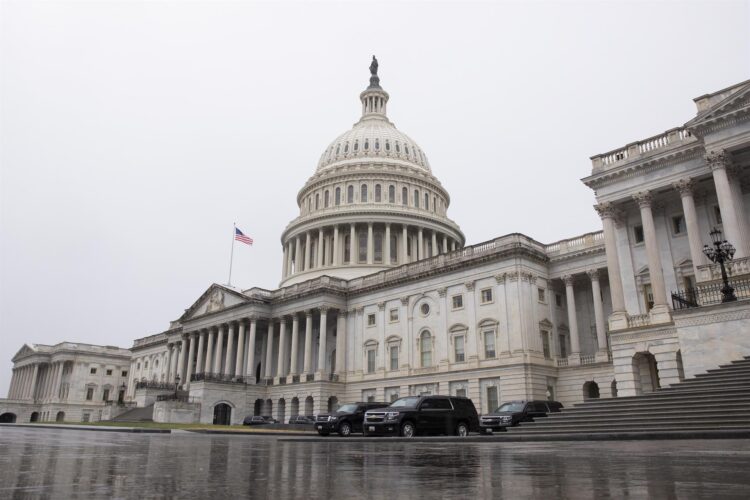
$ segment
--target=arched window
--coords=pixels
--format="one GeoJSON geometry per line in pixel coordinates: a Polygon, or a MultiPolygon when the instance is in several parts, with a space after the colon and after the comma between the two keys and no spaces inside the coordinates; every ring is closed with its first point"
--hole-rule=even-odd
{"type": "Polygon", "coordinates": [[[418,190],[415,190],[414,193],[414,206],[417,208],[419,208],[420,204],[420,194],[418,190]]]}
{"type": "Polygon", "coordinates": [[[431,334],[427,331],[423,331],[420,336],[420,351],[421,367],[428,367],[432,366],[432,338],[431,334]]]}
{"type": "Polygon", "coordinates": [[[385,146],[386,151],[390,151],[391,147],[390,149],[390,144],[388,139],[386,139],[385,146]]]}
{"type": "Polygon", "coordinates": [[[360,202],[365,203],[368,201],[368,192],[367,185],[362,183],[361,188],[360,202]]]}
{"type": "Polygon", "coordinates": [[[380,184],[376,184],[375,187],[375,202],[381,202],[381,186],[380,184]]]}
{"type": "Polygon", "coordinates": [[[350,235],[346,234],[344,238],[344,261],[345,263],[349,263],[351,259],[350,253],[351,243],[351,239],[350,235]]]}
{"type": "Polygon", "coordinates": [[[437,209],[437,198],[435,197],[433,197],[433,201],[432,210],[434,213],[437,209]]]}
{"type": "Polygon", "coordinates": [[[316,193],[315,196],[315,210],[318,210],[319,208],[319,193],[316,193]]]}
{"type": "Polygon", "coordinates": [[[359,148],[358,140],[355,140],[355,142],[353,148],[354,152],[357,152],[359,148]]]}
{"type": "Polygon", "coordinates": [[[339,155],[340,151],[340,144],[337,144],[336,149],[336,155],[339,155]]]}
{"type": "Polygon", "coordinates": [[[330,200],[328,199],[330,198],[328,189],[324,193],[324,206],[326,209],[329,205],[330,200]]]}
{"type": "Polygon", "coordinates": [[[408,203],[408,189],[405,187],[403,187],[402,190],[402,203],[403,205],[407,205],[408,203]]]}
{"type": "Polygon", "coordinates": [[[340,205],[341,197],[341,189],[340,187],[336,187],[335,192],[335,205],[338,206],[340,205]]]}
{"type": "Polygon", "coordinates": [[[397,253],[398,255],[397,246],[397,237],[395,234],[391,234],[390,241],[390,258],[391,262],[389,263],[396,263],[397,261],[397,253]]]}
{"type": "Polygon", "coordinates": [[[388,189],[388,202],[392,204],[395,203],[395,186],[391,185],[390,185],[388,189]]]}
{"type": "Polygon", "coordinates": [[[383,263],[383,234],[380,232],[374,232],[374,261],[378,263],[383,263]]]}
{"type": "Polygon", "coordinates": [[[408,155],[409,155],[409,149],[407,144],[404,145],[405,154],[408,155]]]}
{"type": "Polygon", "coordinates": [[[354,187],[350,184],[347,188],[347,203],[349,203],[350,204],[354,202],[354,187]]]}
{"type": "Polygon", "coordinates": [[[358,262],[367,262],[367,231],[361,231],[358,236],[358,262]]]}
{"type": "Polygon", "coordinates": [[[375,146],[374,146],[376,151],[379,151],[380,149],[380,145],[379,140],[377,137],[375,140],[375,146]]]}
{"type": "Polygon", "coordinates": [[[348,153],[349,149],[349,143],[347,142],[346,141],[344,149],[344,153],[348,153]]]}
{"type": "Polygon", "coordinates": [[[364,150],[369,150],[369,139],[365,139],[364,144],[364,150]]]}
{"type": "Polygon", "coordinates": [[[424,206],[425,210],[428,210],[429,208],[429,194],[427,193],[425,193],[424,198],[424,206]]]}
{"type": "Polygon", "coordinates": [[[397,153],[400,153],[400,146],[398,141],[396,141],[395,144],[395,148],[397,153]]]}

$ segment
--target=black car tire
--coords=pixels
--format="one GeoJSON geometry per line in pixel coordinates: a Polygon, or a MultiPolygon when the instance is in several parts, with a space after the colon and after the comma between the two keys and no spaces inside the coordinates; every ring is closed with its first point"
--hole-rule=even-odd
{"type": "Polygon", "coordinates": [[[320,431],[319,429],[318,434],[321,436],[325,436],[323,437],[329,436],[330,433],[326,431],[320,431]]]}
{"type": "Polygon", "coordinates": [[[456,435],[462,437],[467,437],[469,433],[469,429],[468,425],[464,422],[460,422],[457,424],[456,431],[456,435]]]}
{"type": "Polygon", "coordinates": [[[416,434],[416,428],[412,422],[407,421],[401,425],[400,434],[402,437],[413,438],[416,434]]]}
{"type": "Polygon", "coordinates": [[[350,423],[346,421],[341,423],[339,427],[338,434],[342,437],[347,437],[351,436],[352,428],[350,423]]]}

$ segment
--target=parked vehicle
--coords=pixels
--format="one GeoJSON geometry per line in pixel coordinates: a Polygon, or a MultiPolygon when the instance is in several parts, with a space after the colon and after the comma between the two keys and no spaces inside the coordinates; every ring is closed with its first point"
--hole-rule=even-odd
{"type": "Polygon", "coordinates": [[[387,407],[389,403],[375,402],[359,402],[341,405],[336,411],[329,414],[319,414],[315,421],[315,428],[321,436],[327,436],[333,432],[337,433],[343,437],[347,437],[352,433],[358,433],[362,432],[362,425],[364,420],[365,412],[368,410],[387,407]]]}
{"type": "Polygon", "coordinates": [[[396,400],[389,407],[366,411],[363,429],[364,436],[385,435],[412,437],[418,434],[440,434],[466,436],[471,432],[479,432],[479,419],[473,403],[470,399],[464,397],[444,396],[410,396],[396,400]]]}
{"type": "Polygon", "coordinates": [[[263,419],[269,424],[273,424],[278,423],[278,420],[270,416],[262,416],[263,419]]]}
{"type": "Polygon", "coordinates": [[[246,416],[243,421],[243,425],[266,425],[270,422],[268,422],[261,416],[246,416]]]}
{"type": "Polygon", "coordinates": [[[315,419],[308,416],[299,415],[297,416],[291,417],[288,422],[290,424],[302,424],[306,425],[313,424],[315,419]]]}
{"type": "Polygon", "coordinates": [[[563,406],[560,402],[553,401],[536,400],[538,401],[512,401],[504,403],[494,411],[481,417],[480,422],[481,432],[490,433],[497,431],[505,431],[509,427],[515,426],[525,421],[532,421],[536,418],[546,417],[548,413],[560,412],[563,406]]]}

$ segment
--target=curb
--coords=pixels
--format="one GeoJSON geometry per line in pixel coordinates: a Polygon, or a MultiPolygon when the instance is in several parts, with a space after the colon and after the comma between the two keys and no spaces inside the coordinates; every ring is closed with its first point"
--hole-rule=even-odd
{"type": "Polygon", "coordinates": [[[712,431],[671,431],[649,432],[622,432],[579,434],[496,435],[489,436],[477,435],[464,437],[450,436],[441,436],[406,438],[400,437],[351,437],[347,438],[335,437],[321,438],[319,437],[278,439],[283,442],[348,443],[390,443],[413,442],[440,443],[452,443],[456,444],[484,442],[496,443],[509,442],[540,442],[563,441],[621,441],[644,440],[685,440],[708,439],[750,439],[750,429],[746,430],[712,431]]]}
{"type": "Polygon", "coordinates": [[[130,427],[115,427],[93,426],[58,425],[40,424],[30,424],[1,423],[0,427],[17,427],[43,429],[60,429],[65,430],[88,431],[113,432],[134,433],[163,434],[170,434],[172,429],[157,429],[130,427]]]}
{"type": "Polygon", "coordinates": [[[299,439],[305,440],[309,439],[300,437],[305,436],[309,434],[311,437],[316,433],[294,433],[279,431],[260,432],[237,430],[238,431],[229,430],[193,429],[180,429],[187,432],[203,434],[217,434],[224,435],[251,436],[300,436],[299,439]]]}

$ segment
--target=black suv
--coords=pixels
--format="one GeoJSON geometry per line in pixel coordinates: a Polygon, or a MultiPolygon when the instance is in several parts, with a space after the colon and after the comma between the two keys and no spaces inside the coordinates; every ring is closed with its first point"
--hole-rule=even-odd
{"type": "Polygon", "coordinates": [[[318,414],[314,423],[316,429],[321,436],[327,436],[333,432],[337,432],[340,436],[345,437],[349,436],[353,432],[362,432],[362,428],[365,412],[371,409],[387,407],[389,403],[367,402],[359,402],[341,405],[336,411],[329,414],[318,414]]]}
{"type": "Polygon", "coordinates": [[[399,435],[405,437],[412,437],[418,434],[440,434],[466,436],[470,432],[479,432],[479,422],[477,413],[473,403],[470,399],[464,397],[444,396],[409,396],[394,401],[389,407],[366,412],[363,432],[365,436],[382,435],[399,435]]]}
{"type": "Polygon", "coordinates": [[[489,414],[481,416],[480,425],[483,432],[490,433],[494,431],[504,431],[509,427],[515,426],[524,421],[532,421],[536,418],[542,417],[546,417],[548,413],[560,412],[563,407],[561,403],[554,401],[512,401],[504,403],[494,411],[489,414]]]}

